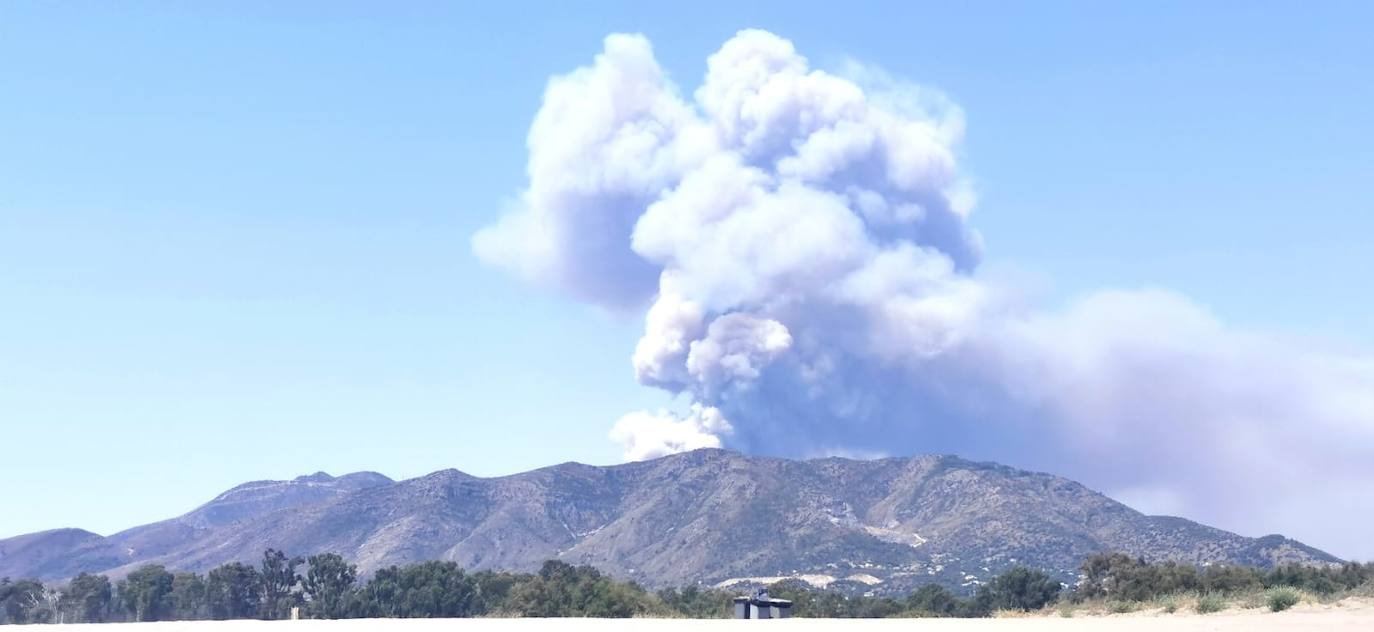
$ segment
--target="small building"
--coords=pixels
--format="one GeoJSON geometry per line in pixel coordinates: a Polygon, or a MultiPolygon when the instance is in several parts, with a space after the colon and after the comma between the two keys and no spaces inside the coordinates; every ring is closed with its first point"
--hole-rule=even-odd
{"type": "Polygon", "coordinates": [[[754,597],[741,596],[734,599],[734,619],[781,619],[790,618],[791,600],[769,598],[765,593],[754,597]]]}

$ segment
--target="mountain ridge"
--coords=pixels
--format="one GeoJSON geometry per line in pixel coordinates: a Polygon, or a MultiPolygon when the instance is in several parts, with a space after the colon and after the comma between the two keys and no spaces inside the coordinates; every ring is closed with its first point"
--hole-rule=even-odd
{"type": "Polygon", "coordinates": [[[1012,564],[1031,564],[1070,582],[1083,556],[1107,550],[1198,564],[1225,562],[1269,566],[1282,562],[1334,563],[1335,556],[1281,536],[1249,538],[1173,516],[1147,516],[1067,478],[947,455],[926,455],[865,461],[831,457],[801,461],[707,449],[638,462],[599,467],[572,462],[487,479],[449,469],[398,482],[369,471],[334,477],[321,472],[287,481],[257,481],[234,487],[184,515],[103,537],[79,530],[51,531],[0,540],[0,575],[62,579],[83,571],[121,574],[144,562],[200,572],[227,561],[255,561],[269,546],[298,554],[336,551],[358,564],[364,574],[389,565],[434,559],[451,560],[471,569],[531,570],[548,558],[590,564],[613,575],[655,587],[692,584],[715,585],[761,577],[810,577],[815,584],[866,592],[901,592],[930,581],[968,590],[1012,564]]]}

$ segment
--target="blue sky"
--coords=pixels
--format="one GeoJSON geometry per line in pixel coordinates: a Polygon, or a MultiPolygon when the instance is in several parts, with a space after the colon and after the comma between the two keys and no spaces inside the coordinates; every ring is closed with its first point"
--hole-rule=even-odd
{"type": "Polygon", "coordinates": [[[674,14],[646,3],[468,7],[448,4],[240,3],[218,5],[11,2],[0,6],[0,480],[5,481],[0,536],[73,525],[105,533],[178,513],[243,480],[368,469],[401,478],[449,467],[487,476],[570,460],[612,464],[621,454],[605,433],[626,411],[673,404],[668,395],[635,384],[628,359],[643,328],[641,316],[612,314],[537,290],[478,262],[468,245],[473,232],[491,222],[525,184],[525,136],[548,78],[588,63],[609,32],[644,33],[670,76],[690,92],[705,72],[704,59],[742,27],[765,28],[790,39],[818,67],[837,67],[852,58],[948,93],[968,117],[963,162],[980,195],[972,222],[987,241],[986,269],[1010,269],[1045,286],[1053,301],[1102,287],[1168,287],[1188,296],[1231,325],[1275,331],[1350,350],[1374,348],[1374,301],[1368,291],[1374,229],[1374,77],[1369,8],[1362,4],[1105,7],[1098,3],[861,4],[837,13],[823,5],[702,3],[674,14]]]}

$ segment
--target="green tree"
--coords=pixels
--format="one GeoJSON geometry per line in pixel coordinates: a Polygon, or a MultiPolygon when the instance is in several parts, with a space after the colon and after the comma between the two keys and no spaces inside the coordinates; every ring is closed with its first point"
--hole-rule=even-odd
{"type": "Polygon", "coordinates": [[[666,606],[685,617],[696,619],[729,618],[733,615],[733,594],[715,590],[704,590],[695,586],[691,586],[680,589],[669,589],[660,591],[657,596],[666,606]]]}
{"type": "Polygon", "coordinates": [[[793,601],[792,616],[807,618],[855,618],[858,603],[836,592],[830,591],[815,590],[809,584],[797,579],[788,579],[770,585],[766,588],[771,597],[793,601]]]}
{"type": "Polygon", "coordinates": [[[926,584],[910,595],[905,603],[908,609],[922,614],[945,617],[953,616],[959,611],[961,604],[960,600],[941,584],[926,584]]]}
{"type": "Polygon", "coordinates": [[[304,561],[299,557],[289,557],[283,552],[270,548],[265,551],[260,571],[262,604],[261,617],[267,620],[289,619],[291,608],[300,604],[299,596],[295,589],[301,579],[296,570],[304,561]]]}
{"type": "Polygon", "coordinates": [[[622,618],[666,611],[657,600],[635,584],[615,582],[589,566],[572,566],[562,561],[546,561],[537,575],[514,585],[511,589],[507,601],[507,608],[513,613],[528,617],[573,617],[622,618]]]}
{"type": "Polygon", "coordinates": [[[484,614],[497,612],[505,610],[510,591],[515,584],[521,581],[523,576],[512,573],[492,571],[487,570],[471,574],[475,594],[472,609],[473,614],[484,614]]]}
{"type": "Polygon", "coordinates": [[[1075,597],[1082,599],[1096,599],[1110,597],[1114,599],[1121,599],[1118,588],[1136,574],[1138,567],[1145,565],[1143,559],[1137,560],[1123,553],[1097,553],[1088,557],[1080,567],[1082,579],[1075,592],[1075,597]]]}
{"type": "Polygon", "coordinates": [[[1071,597],[1077,600],[1103,598],[1125,602],[1150,600],[1161,596],[1183,592],[1199,592],[1221,596],[1263,588],[1291,587],[1326,595],[1358,587],[1374,579],[1374,564],[1347,563],[1340,566],[1310,565],[1292,563],[1280,565],[1269,570],[1229,564],[1214,564],[1201,569],[1195,565],[1172,562],[1152,563],[1120,553],[1103,553],[1087,558],[1081,568],[1083,578],[1071,597]]]}
{"type": "Polygon", "coordinates": [[[455,563],[433,561],[401,567],[395,566],[378,571],[363,592],[361,612],[357,616],[415,618],[444,617],[464,617],[481,614],[476,581],[455,563]]]}
{"type": "Polygon", "coordinates": [[[1202,589],[1202,579],[1196,566],[1168,562],[1161,564],[1149,564],[1142,558],[1136,558],[1120,553],[1107,553],[1090,556],[1080,568],[1084,576],[1074,595],[1076,599],[1092,598],[1108,598],[1119,601],[1144,601],[1165,595],[1202,589]]]}
{"type": "Polygon", "coordinates": [[[198,574],[186,572],[174,574],[170,597],[172,616],[173,620],[197,620],[204,619],[208,615],[207,596],[207,586],[205,580],[198,574]]]}
{"type": "Polygon", "coordinates": [[[974,601],[980,614],[997,610],[1017,610],[1024,611],[1037,610],[1054,601],[1062,589],[1062,585],[1041,572],[1021,566],[1017,566],[1001,574],[979,589],[974,601]]]}
{"type": "Polygon", "coordinates": [[[59,597],[58,606],[62,621],[66,623],[99,623],[108,621],[112,609],[113,593],[111,582],[106,576],[81,573],[68,584],[59,597]]]}
{"type": "Polygon", "coordinates": [[[118,598],[121,605],[135,622],[161,621],[168,617],[171,605],[170,598],[173,576],[161,565],[145,565],[132,572],[118,584],[118,598]]]}
{"type": "Polygon", "coordinates": [[[1203,572],[1201,577],[1202,591],[1210,593],[1231,594],[1256,589],[1262,586],[1262,574],[1258,569],[1247,567],[1224,564],[1208,566],[1203,572]]]}
{"type": "Polygon", "coordinates": [[[905,610],[903,603],[890,597],[875,597],[868,596],[849,600],[853,604],[852,615],[856,618],[884,618],[896,616],[905,610]]]}
{"type": "Polygon", "coordinates": [[[335,619],[347,616],[347,601],[354,587],[357,577],[356,567],[347,563],[340,555],[328,553],[309,557],[307,561],[308,569],[302,583],[303,589],[309,601],[305,607],[310,618],[335,619]]]}
{"type": "Polygon", "coordinates": [[[208,573],[206,581],[206,605],[211,618],[217,620],[248,619],[257,615],[261,601],[261,581],[259,572],[252,567],[239,562],[233,562],[214,569],[208,573]]]}
{"type": "Polygon", "coordinates": [[[12,582],[5,578],[0,584],[0,608],[3,612],[6,622],[14,624],[43,623],[48,621],[51,613],[47,608],[47,598],[45,586],[40,581],[23,579],[12,582]]]}

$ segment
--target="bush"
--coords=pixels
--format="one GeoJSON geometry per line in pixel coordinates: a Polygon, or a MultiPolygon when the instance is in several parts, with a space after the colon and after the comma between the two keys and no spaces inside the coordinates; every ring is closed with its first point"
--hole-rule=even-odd
{"type": "Polygon", "coordinates": [[[1262,587],[1263,571],[1257,568],[1224,564],[1217,564],[1206,568],[1202,575],[1202,589],[1208,593],[1234,594],[1256,590],[1262,587]]]}
{"type": "Polygon", "coordinates": [[[1076,596],[1088,599],[1107,598],[1125,601],[1148,601],[1162,595],[1198,590],[1203,583],[1197,567],[1170,562],[1153,564],[1121,553],[1091,555],[1082,565],[1083,581],[1076,591],[1076,596]]]}
{"type": "Polygon", "coordinates": [[[589,566],[574,566],[561,561],[552,560],[545,562],[538,574],[516,584],[511,588],[505,603],[505,608],[522,617],[561,617],[628,618],[638,616],[663,615],[664,611],[660,601],[635,584],[615,581],[589,566]]]}
{"type": "Polygon", "coordinates": [[[1195,607],[1196,612],[1200,614],[1207,614],[1217,612],[1224,610],[1227,604],[1223,596],[1219,594],[1211,593],[1200,596],[1195,607]]]}
{"type": "Polygon", "coordinates": [[[658,598],[673,612],[683,617],[697,619],[727,618],[733,615],[733,594],[711,589],[703,589],[694,586],[680,589],[669,589],[658,592],[658,598]]]}
{"type": "Polygon", "coordinates": [[[1042,572],[1018,566],[998,576],[980,589],[974,600],[984,612],[999,610],[1015,610],[1026,611],[1039,610],[1057,599],[1062,587],[1058,581],[1053,580],[1042,572]]]}
{"type": "Polygon", "coordinates": [[[931,616],[946,617],[955,615],[960,607],[959,599],[943,586],[936,584],[926,584],[910,595],[907,600],[907,609],[931,616]]]}
{"type": "Polygon", "coordinates": [[[1301,596],[1296,589],[1285,587],[1272,589],[1266,593],[1266,600],[1269,607],[1272,612],[1280,612],[1288,609],[1295,605],[1301,601],[1301,596]]]}
{"type": "Polygon", "coordinates": [[[1134,612],[1138,609],[1138,602],[1128,601],[1116,601],[1110,603],[1108,607],[1109,612],[1116,614],[1122,614],[1134,612]]]}
{"type": "Polygon", "coordinates": [[[1153,562],[1121,553],[1102,553],[1088,557],[1081,567],[1081,582],[1068,598],[1074,602],[1090,600],[1147,602],[1171,595],[1195,593],[1224,595],[1243,607],[1258,608],[1266,606],[1266,590],[1288,587],[1300,593],[1328,597],[1351,594],[1362,589],[1368,594],[1374,584],[1374,563],[1316,564],[1284,564],[1268,570],[1259,568],[1225,563],[1196,566],[1171,562],[1153,562]]]}

